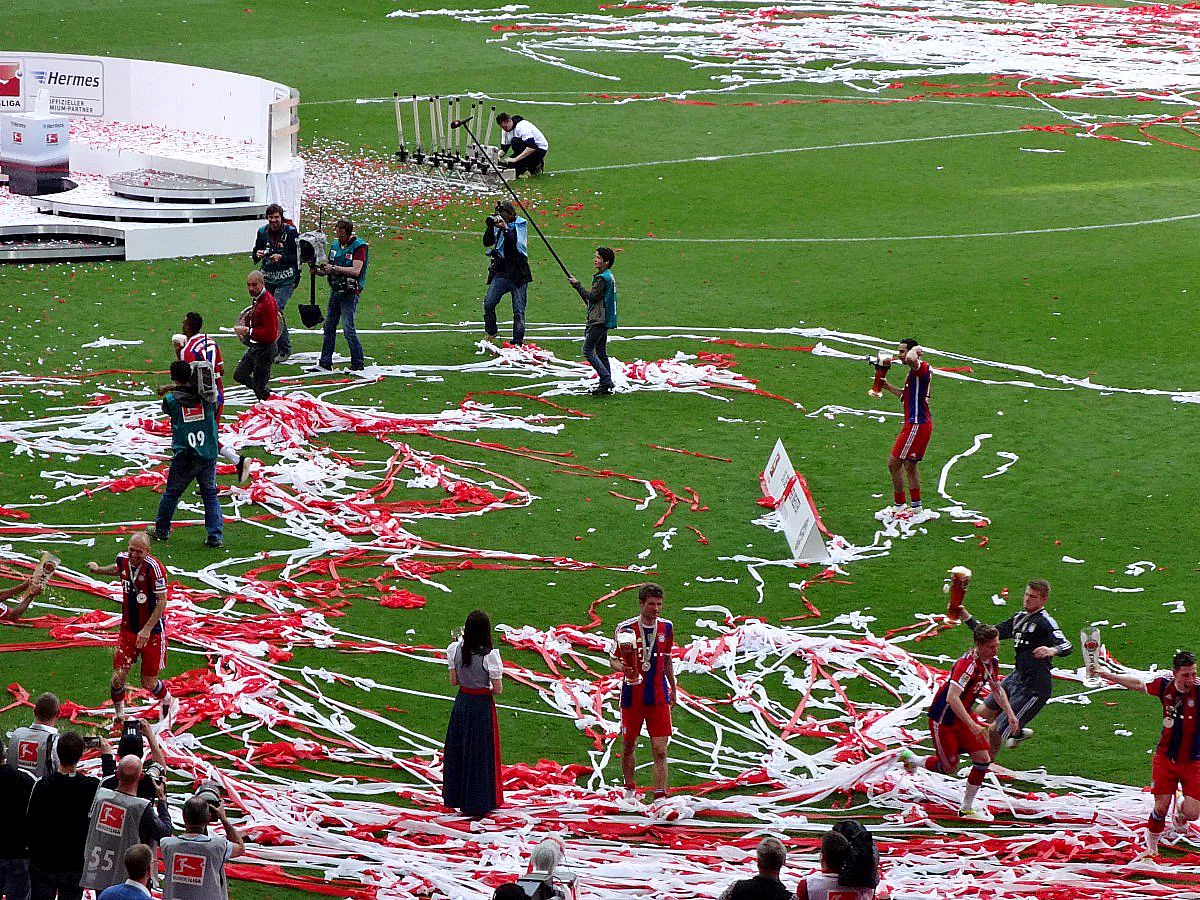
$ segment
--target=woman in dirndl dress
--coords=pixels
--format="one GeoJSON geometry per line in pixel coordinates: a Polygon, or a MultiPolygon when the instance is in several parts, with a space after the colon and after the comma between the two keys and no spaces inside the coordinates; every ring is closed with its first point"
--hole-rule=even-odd
{"type": "Polygon", "coordinates": [[[492,647],[490,620],[486,613],[476,610],[467,616],[461,639],[455,641],[446,649],[450,684],[458,686],[446,735],[443,768],[443,798],[445,805],[473,817],[484,817],[502,805],[500,746],[494,696],[502,692],[502,664],[498,651],[492,647]]]}

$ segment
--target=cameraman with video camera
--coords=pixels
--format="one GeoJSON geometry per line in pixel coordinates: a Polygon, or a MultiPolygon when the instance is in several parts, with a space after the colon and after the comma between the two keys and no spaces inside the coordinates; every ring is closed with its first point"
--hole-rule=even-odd
{"type": "Polygon", "coordinates": [[[155,735],[147,721],[130,719],[123,723],[121,736],[118,741],[116,759],[110,749],[101,753],[102,777],[100,787],[117,790],[116,760],[131,755],[143,760],[142,775],[137,785],[136,796],[152,801],[157,797],[157,782],[165,781],[166,769],[165,757],[155,735]],[[149,745],[149,760],[144,759],[145,745],[149,745]]]}
{"type": "Polygon", "coordinates": [[[533,280],[528,261],[527,220],[518,216],[512,202],[500,201],[495,204],[494,213],[486,218],[482,242],[491,261],[487,280],[488,288],[483,301],[484,323],[487,339],[496,341],[499,333],[495,310],[504,294],[511,294],[513,314],[513,344],[519,346],[523,343],[528,284],[533,280]]]}
{"type": "Polygon", "coordinates": [[[369,245],[354,233],[354,224],[348,219],[339,219],[335,225],[336,239],[330,247],[328,262],[319,265],[309,262],[310,270],[328,278],[330,295],[325,316],[322,347],[317,367],[310,367],[308,371],[326,372],[331,371],[339,321],[351,356],[350,372],[361,372],[365,367],[363,349],[358,337],[355,323],[358,302],[366,283],[369,255],[369,245]]]}
{"type": "Polygon", "coordinates": [[[183,807],[184,835],[164,839],[161,844],[165,873],[163,900],[228,900],[227,881],[224,870],[225,862],[244,853],[244,842],[238,831],[229,821],[221,803],[215,783],[209,782],[202,785],[197,794],[186,801],[183,807]],[[224,836],[209,835],[209,824],[218,820],[224,828],[224,836]]]}

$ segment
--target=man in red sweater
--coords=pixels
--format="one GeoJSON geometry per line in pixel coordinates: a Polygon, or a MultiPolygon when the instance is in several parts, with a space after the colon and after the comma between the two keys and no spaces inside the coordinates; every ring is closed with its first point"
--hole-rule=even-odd
{"type": "Polygon", "coordinates": [[[236,369],[233,379],[250,388],[259,400],[266,400],[270,395],[268,385],[272,363],[274,359],[279,331],[279,316],[276,302],[272,294],[265,289],[262,271],[253,270],[247,275],[246,286],[253,303],[250,326],[238,325],[234,329],[239,337],[247,337],[249,341],[247,349],[236,369]]]}

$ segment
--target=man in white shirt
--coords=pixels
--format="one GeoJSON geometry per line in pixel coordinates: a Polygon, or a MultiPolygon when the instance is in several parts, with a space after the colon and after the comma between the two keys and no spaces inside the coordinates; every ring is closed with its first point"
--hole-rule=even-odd
{"type": "Polygon", "coordinates": [[[525,173],[540,174],[543,170],[545,158],[549,148],[546,138],[538,128],[520,116],[512,116],[503,112],[498,115],[496,120],[503,133],[501,140],[501,155],[510,150],[513,156],[501,160],[500,165],[506,168],[513,168],[518,176],[525,173]]]}

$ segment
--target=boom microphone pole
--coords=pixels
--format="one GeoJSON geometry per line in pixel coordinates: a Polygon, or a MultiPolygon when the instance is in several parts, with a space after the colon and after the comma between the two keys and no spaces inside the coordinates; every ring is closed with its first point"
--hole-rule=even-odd
{"type": "Polygon", "coordinates": [[[508,183],[499,168],[479,142],[467,121],[463,120],[454,120],[449,124],[452,129],[464,128],[481,155],[486,159],[488,164],[500,179],[505,188],[525,215],[527,221],[533,228],[565,275],[570,279],[571,273],[554,250],[547,238],[533,219],[518,195],[508,183]]]}

